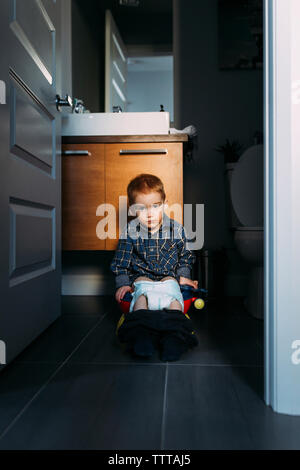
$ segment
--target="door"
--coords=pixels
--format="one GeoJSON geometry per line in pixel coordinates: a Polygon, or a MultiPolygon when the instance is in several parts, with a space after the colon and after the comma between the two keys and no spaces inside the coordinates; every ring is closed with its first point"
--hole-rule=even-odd
{"type": "Polygon", "coordinates": [[[106,10],[105,25],[105,112],[113,112],[113,106],[120,106],[123,112],[126,111],[127,105],[127,51],[117,27],[111,14],[110,10],[106,10]]]}
{"type": "Polygon", "coordinates": [[[264,0],[265,49],[264,77],[265,123],[265,290],[265,401],[278,413],[300,416],[300,317],[299,313],[300,297],[300,251],[299,247],[300,219],[299,203],[300,199],[300,134],[299,130],[300,116],[300,57],[299,53],[300,37],[299,29],[300,19],[300,0],[264,0]]]}
{"type": "Polygon", "coordinates": [[[0,104],[0,179],[0,205],[1,215],[0,248],[1,263],[0,272],[1,301],[0,322],[0,340],[5,344],[7,364],[60,315],[61,273],[61,220],[60,202],[61,198],[61,160],[60,153],[61,131],[61,119],[55,103],[56,91],[56,57],[59,39],[60,11],[60,2],[55,0],[0,0],[0,22],[1,52],[0,59],[0,80],[5,91],[0,104]]]}

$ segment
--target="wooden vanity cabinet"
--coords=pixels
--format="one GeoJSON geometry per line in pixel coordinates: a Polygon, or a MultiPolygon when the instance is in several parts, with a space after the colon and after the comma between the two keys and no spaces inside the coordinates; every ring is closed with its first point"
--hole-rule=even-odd
{"type": "Polygon", "coordinates": [[[105,145],[100,143],[94,144],[89,143],[87,144],[64,144],[62,147],[62,250],[105,250],[105,240],[99,239],[96,235],[96,227],[99,219],[96,215],[97,206],[105,201],[105,145]],[[65,152],[69,153],[67,156],[65,152]]]}
{"type": "MultiPolygon", "coordinates": [[[[127,186],[130,180],[140,173],[150,173],[158,176],[163,181],[169,206],[177,202],[183,208],[183,137],[178,141],[163,141],[123,142],[63,143],[62,149],[62,244],[63,250],[116,250],[119,236],[119,196],[127,196],[127,186]],[[96,208],[103,203],[111,204],[116,208],[117,224],[117,239],[107,238],[101,241],[96,235],[96,225],[102,218],[96,215],[96,208]],[[65,151],[85,151],[87,155],[66,155],[65,151]]],[[[165,213],[182,222],[182,208],[178,214],[170,213],[168,207],[165,213]]]]}

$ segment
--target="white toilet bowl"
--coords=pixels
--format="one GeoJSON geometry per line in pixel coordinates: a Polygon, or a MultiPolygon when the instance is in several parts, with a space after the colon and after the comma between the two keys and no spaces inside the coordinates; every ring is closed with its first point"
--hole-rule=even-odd
{"type": "Polygon", "coordinates": [[[264,275],[263,261],[264,255],[264,232],[263,227],[237,227],[234,231],[234,240],[238,251],[241,256],[247,263],[249,267],[249,276],[247,294],[245,301],[245,306],[248,312],[256,318],[259,319],[263,319],[264,309],[264,287],[263,283],[264,275]]]}
{"type": "Polygon", "coordinates": [[[264,288],[263,284],[264,274],[263,268],[264,252],[264,238],[263,219],[264,203],[263,180],[263,145],[256,145],[247,149],[236,164],[230,182],[230,193],[232,206],[239,222],[239,226],[232,227],[234,231],[234,240],[238,251],[249,267],[249,278],[247,294],[245,301],[245,306],[248,312],[256,318],[263,319],[264,305],[264,288]]]}

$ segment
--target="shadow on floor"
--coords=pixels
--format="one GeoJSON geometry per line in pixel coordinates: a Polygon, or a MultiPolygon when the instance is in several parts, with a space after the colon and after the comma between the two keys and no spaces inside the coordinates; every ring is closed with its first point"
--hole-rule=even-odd
{"type": "Polygon", "coordinates": [[[78,449],[149,450],[238,449],[299,449],[300,417],[275,414],[263,401],[263,323],[247,315],[238,300],[228,300],[222,307],[210,304],[202,311],[190,310],[200,345],[184,354],[180,361],[167,363],[161,361],[157,351],[152,358],[145,360],[135,357],[120,345],[115,335],[116,324],[121,314],[113,296],[89,297],[70,296],[62,298],[63,315],[57,320],[8,366],[0,373],[0,449],[78,449]]]}

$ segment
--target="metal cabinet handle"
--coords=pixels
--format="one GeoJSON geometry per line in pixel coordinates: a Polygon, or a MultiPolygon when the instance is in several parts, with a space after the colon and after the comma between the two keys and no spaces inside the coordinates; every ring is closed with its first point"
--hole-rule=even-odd
{"type": "Polygon", "coordinates": [[[64,150],[66,151],[62,151],[62,155],[70,155],[85,156],[89,156],[92,154],[87,150],[64,150]]]}
{"type": "Polygon", "coordinates": [[[167,154],[169,150],[165,149],[127,149],[125,150],[120,150],[120,155],[136,154],[137,155],[142,154],[140,155],[149,154],[167,154]]]}

